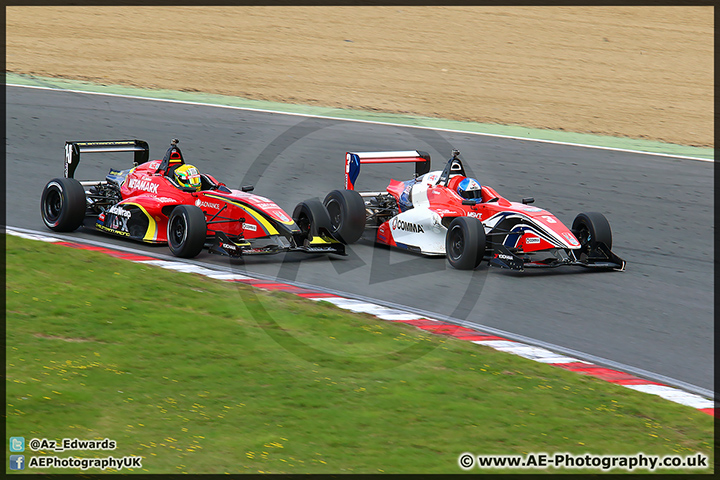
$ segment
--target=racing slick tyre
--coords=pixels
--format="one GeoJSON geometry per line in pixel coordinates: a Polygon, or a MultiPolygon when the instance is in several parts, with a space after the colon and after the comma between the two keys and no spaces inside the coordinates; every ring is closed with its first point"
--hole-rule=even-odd
{"type": "Polygon", "coordinates": [[[60,232],[70,232],[75,230],[83,223],[87,206],[84,188],[79,181],[73,178],[55,178],[46,184],[41,197],[41,213],[44,224],[52,230],[60,232]]]}
{"type": "Polygon", "coordinates": [[[312,240],[313,237],[318,236],[321,227],[332,233],[331,219],[326,208],[317,198],[312,198],[299,203],[295,208],[292,215],[293,220],[301,231],[301,238],[312,240]]]}
{"type": "Polygon", "coordinates": [[[206,238],[207,227],[204,213],[200,208],[193,205],[178,205],[171,212],[168,222],[167,231],[168,245],[173,255],[182,258],[193,258],[199,254],[203,248],[206,238]]]}
{"type": "Polygon", "coordinates": [[[332,190],[325,198],[323,203],[328,212],[331,221],[332,233],[337,235],[341,241],[347,244],[355,243],[362,235],[364,230],[366,219],[366,212],[364,200],[357,192],[350,190],[332,190]]]}
{"type": "Polygon", "coordinates": [[[451,266],[460,270],[471,270],[477,267],[483,259],[486,246],[486,240],[485,231],[482,222],[476,218],[468,217],[457,217],[451,222],[446,236],[445,245],[447,258],[451,266]]]}
{"type": "Polygon", "coordinates": [[[571,230],[581,244],[581,252],[588,254],[597,248],[598,243],[602,242],[610,249],[612,249],[612,232],[608,221],[604,215],[597,212],[579,213],[573,221],[571,230]]]}

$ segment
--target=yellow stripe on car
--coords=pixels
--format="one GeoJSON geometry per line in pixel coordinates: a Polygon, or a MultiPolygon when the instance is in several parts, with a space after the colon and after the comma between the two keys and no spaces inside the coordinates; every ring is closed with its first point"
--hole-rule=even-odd
{"type": "Polygon", "coordinates": [[[158,232],[157,228],[157,224],[153,217],[146,210],[141,204],[128,202],[122,205],[132,205],[136,206],[145,214],[148,219],[149,223],[147,230],[143,238],[144,241],[152,241],[157,240],[157,236],[158,232]],[[152,236],[150,233],[152,230],[152,236]]]}
{"type": "Polygon", "coordinates": [[[239,207],[245,211],[249,214],[260,224],[261,224],[268,234],[269,235],[278,235],[279,233],[277,229],[261,214],[248,206],[244,204],[233,201],[225,197],[217,196],[210,195],[206,194],[207,197],[214,198],[221,200],[239,207]]]}

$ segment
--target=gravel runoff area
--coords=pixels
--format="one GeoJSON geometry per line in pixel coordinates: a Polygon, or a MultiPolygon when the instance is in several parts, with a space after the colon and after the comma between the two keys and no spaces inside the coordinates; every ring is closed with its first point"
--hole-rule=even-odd
{"type": "Polygon", "coordinates": [[[6,8],[7,72],[94,81],[100,83],[225,94],[253,99],[397,113],[647,139],[694,146],[713,147],[714,17],[713,6],[497,7],[386,6],[278,7],[146,7],[14,6],[6,8]]]}

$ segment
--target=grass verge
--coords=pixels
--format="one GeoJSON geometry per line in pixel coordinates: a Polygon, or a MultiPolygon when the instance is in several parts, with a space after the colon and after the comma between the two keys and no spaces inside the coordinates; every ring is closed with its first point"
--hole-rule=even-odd
{"type": "MultiPolygon", "coordinates": [[[[263,292],[190,274],[171,272],[94,253],[7,236],[6,323],[6,426],[8,437],[114,439],[118,448],[111,452],[25,452],[27,462],[32,455],[91,457],[142,455],[142,473],[462,473],[457,463],[460,453],[512,455],[534,452],[585,454],[707,455],[710,467],[702,470],[661,470],[713,473],[713,418],[689,407],[466,342],[427,334],[414,328],[347,312],[326,303],[310,302],[288,294],[263,292]]],[[[72,473],[66,469],[25,469],[26,473],[72,473]]],[[[502,472],[541,472],[531,469],[502,472]]]]}

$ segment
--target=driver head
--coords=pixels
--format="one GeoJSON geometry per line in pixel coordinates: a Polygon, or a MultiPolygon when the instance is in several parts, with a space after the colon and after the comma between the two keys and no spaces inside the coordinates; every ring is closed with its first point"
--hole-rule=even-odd
{"type": "Polygon", "coordinates": [[[198,169],[192,165],[186,164],[177,168],[174,173],[177,183],[183,187],[190,187],[195,188],[196,191],[199,191],[201,187],[201,181],[198,169]]]}
{"type": "Polygon", "coordinates": [[[459,184],[457,190],[458,194],[464,199],[475,200],[476,203],[480,203],[482,200],[481,186],[477,180],[470,178],[464,178],[459,184]]]}

